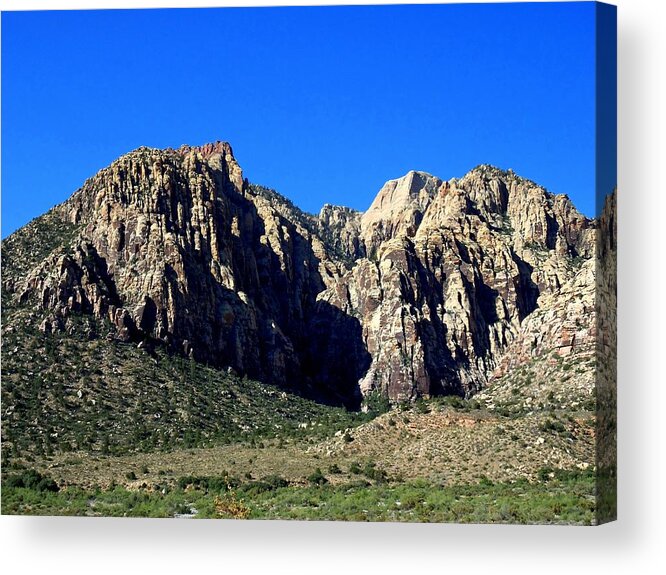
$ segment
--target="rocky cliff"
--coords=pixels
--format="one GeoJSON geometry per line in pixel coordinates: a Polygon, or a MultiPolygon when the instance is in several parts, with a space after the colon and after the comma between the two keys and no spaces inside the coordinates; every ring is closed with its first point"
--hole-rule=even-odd
{"type": "Polygon", "coordinates": [[[445,181],[419,171],[386,183],[366,213],[326,204],[318,216],[303,213],[281,195],[245,181],[228,143],[163,150],[142,148],[125,155],[90,179],[71,198],[3,241],[3,327],[37,320],[42,331],[77,329],[72,317],[89,317],[90,337],[104,337],[145,346],[165,345],[198,361],[297,391],[324,401],[354,406],[375,389],[395,401],[440,394],[471,395],[532,358],[583,352],[594,348],[594,227],[565,196],[553,196],[540,186],[513,174],[483,164],[460,179],[445,181]]]}
{"type": "Polygon", "coordinates": [[[397,400],[447,393],[470,395],[519,364],[552,351],[562,354],[592,348],[594,331],[594,240],[592,223],[577,212],[566,196],[553,196],[539,186],[514,174],[482,165],[459,180],[444,182],[426,174],[411,172],[402,179],[387,183],[361,221],[361,233],[369,258],[360,260],[319,297],[360,320],[363,327],[363,340],[374,361],[360,382],[362,393],[378,388],[397,400]]]}

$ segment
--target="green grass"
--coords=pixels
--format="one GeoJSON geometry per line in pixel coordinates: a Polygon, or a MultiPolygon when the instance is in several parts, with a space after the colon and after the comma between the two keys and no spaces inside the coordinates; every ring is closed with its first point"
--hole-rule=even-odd
{"type": "Polygon", "coordinates": [[[106,490],[86,491],[76,487],[68,487],[55,492],[18,487],[2,487],[2,514],[91,515],[142,517],[172,517],[178,513],[194,514],[198,518],[224,518],[377,521],[496,523],[592,524],[594,520],[594,476],[592,472],[566,472],[556,470],[537,482],[520,481],[494,484],[485,478],[477,484],[442,486],[421,480],[390,484],[383,483],[351,482],[345,484],[287,485],[279,478],[240,483],[236,480],[230,482],[225,478],[201,478],[197,481],[185,480],[176,485],[152,485],[140,490],[130,490],[117,486],[106,490]]]}
{"type": "Polygon", "coordinates": [[[518,523],[577,523],[588,524],[592,522],[594,504],[591,494],[592,480],[574,480],[549,484],[521,482],[494,485],[485,482],[477,485],[441,487],[419,481],[391,486],[378,484],[367,487],[343,486],[329,487],[289,488],[262,494],[253,500],[246,502],[250,510],[250,518],[321,520],[443,522],[518,523]]]}

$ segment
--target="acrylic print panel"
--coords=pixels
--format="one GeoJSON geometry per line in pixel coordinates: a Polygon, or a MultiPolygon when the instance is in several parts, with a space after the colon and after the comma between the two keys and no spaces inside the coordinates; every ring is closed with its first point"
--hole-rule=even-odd
{"type": "Polygon", "coordinates": [[[616,238],[615,7],[591,2],[438,5],[134,10],[2,13],[2,513],[14,514],[242,519],[598,524],[615,518],[615,270],[616,238]]]}

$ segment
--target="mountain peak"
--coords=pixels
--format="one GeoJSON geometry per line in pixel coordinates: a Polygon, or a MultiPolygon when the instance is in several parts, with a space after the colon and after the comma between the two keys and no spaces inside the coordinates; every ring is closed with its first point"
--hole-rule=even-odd
{"type": "Polygon", "coordinates": [[[507,171],[483,163],[454,183],[415,169],[384,184],[366,213],[326,204],[318,216],[303,213],[274,191],[246,183],[226,141],[173,149],[137,148],[88,180],[79,192],[34,226],[3,242],[3,297],[19,316],[36,309],[44,320],[42,332],[66,329],[71,315],[82,315],[110,330],[106,336],[127,342],[149,340],[172,347],[198,360],[233,369],[270,383],[299,385],[313,395],[354,405],[360,394],[376,388],[396,400],[447,391],[466,395],[484,386],[523,319],[535,311],[538,294],[555,295],[592,252],[592,231],[588,222],[565,203],[507,171]],[[44,245],[44,251],[32,251],[32,244],[44,245]]]}
{"type": "Polygon", "coordinates": [[[443,182],[438,178],[427,173],[412,170],[400,178],[387,181],[378,193],[368,210],[363,215],[361,219],[361,226],[363,238],[369,253],[373,253],[381,243],[391,238],[403,234],[409,236],[414,235],[425,211],[443,182]]]}
{"type": "Polygon", "coordinates": [[[380,189],[368,210],[364,214],[364,220],[367,226],[372,222],[404,210],[410,207],[418,207],[423,210],[434,196],[442,182],[439,178],[425,172],[412,170],[400,178],[389,180],[380,189]]]}
{"type": "Polygon", "coordinates": [[[471,169],[468,173],[479,173],[487,175],[493,175],[510,176],[515,174],[511,168],[505,169],[499,167],[492,164],[484,163],[478,165],[471,169]]]}
{"type": "Polygon", "coordinates": [[[233,152],[231,146],[228,142],[217,140],[217,141],[208,143],[198,146],[193,146],[186,144],[177,149],[177,152],[184,154],[195,152],[200,153],[205,159],[215,154],[220,154],[233,156],[233,152]]]}

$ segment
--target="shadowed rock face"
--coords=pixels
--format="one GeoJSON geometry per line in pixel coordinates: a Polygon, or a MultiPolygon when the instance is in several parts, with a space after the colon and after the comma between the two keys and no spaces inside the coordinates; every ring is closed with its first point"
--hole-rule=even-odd
{"type": "Polygon", "coordinates": [[[108,323],[108,337],[125,341],[158,340],[199,360],[328,401],[356,407],[363,395],[377,389],[395,401],[440,393],[472,394],[507,369],[515,358],[533,357],[549,350],[591,345],[593,330],[593,227],[564,196],[553,196],[536,184],[489,166],[481,166],[460,179],[447,182],[418,171],[387,183],[365,214],[326,204],[318,217],[303,213],[282,196],[246,182],[228,144],[219,142],[203,146],[161,150],[141,148],[124,156],[87,181],[70,199],[43,216],[43,222],[74,231],[42,257],[19,257],[16,247],[31,229],[28,225],[3,243],[3,301],[48,312],[40,327],[46,331],[65,328],[70,313],[90,314],[108,323]],[[578,307],[559,313],[574,293],[578,307]],[[538,327],[548,321],[547,335],[538,327]]]}

